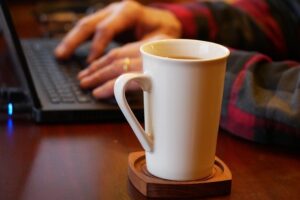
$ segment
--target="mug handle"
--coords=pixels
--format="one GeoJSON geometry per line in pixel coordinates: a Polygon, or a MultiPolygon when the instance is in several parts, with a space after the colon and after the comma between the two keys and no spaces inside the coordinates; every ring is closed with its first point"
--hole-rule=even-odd
{"type": "Polygon", "coordinates": [[[125,93],[126,85],[131,81],[136,81],[142,89],[143,91],[150,92],[151,86],[151,78],[147,75],[140,73],[127,73],[118,77],[115,83],[114,88],[114,92],[116,100],[120,108],[128,122],[145,151],[151,152],[153,149],[153,141],[150,135],[146,133],[142,126],[141,125],[132,111],[126,99],[125,93]]]}

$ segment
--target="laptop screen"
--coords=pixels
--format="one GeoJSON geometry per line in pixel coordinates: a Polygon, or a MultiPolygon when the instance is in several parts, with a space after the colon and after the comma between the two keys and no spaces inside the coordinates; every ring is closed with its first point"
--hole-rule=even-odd
{"type": "Polygon", "coordinates": [[[0,0],[0,24],[7,44],[15,66],[15,70],[22,83],[22,86],[29,95],[31,98],[33,102],[35,107],[38,108],[40,107],[40,103],[37,97],[37,93],[36,93],[28,66],[28,65],[25,58],[20,41],[14,26],[13,24],[13,20],[10,13],[9,8],[5,0],[0,0]]]}

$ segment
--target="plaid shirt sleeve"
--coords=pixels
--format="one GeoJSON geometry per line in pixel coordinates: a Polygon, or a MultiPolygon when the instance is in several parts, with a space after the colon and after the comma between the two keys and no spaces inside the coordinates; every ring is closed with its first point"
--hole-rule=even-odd
{"type": "Polygon", "coordinates": [[[222,2],[195,2],[183,4],[157,4],[153,6],[172,11],[182,24],[184,38],[191,38],[211,41],[223,44],[232,49],[228,60],[223,100],[220,127],[236,135],[256,142],[295,146],[300,146],[300,44],[300,0],[277,1],[267,0],[231,0],[230,4],[222,2]]]}

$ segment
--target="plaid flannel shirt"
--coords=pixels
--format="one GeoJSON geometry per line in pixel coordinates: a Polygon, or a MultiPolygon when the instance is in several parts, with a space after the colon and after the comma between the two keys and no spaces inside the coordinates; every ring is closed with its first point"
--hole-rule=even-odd
{"type": "Polygon", "coordinates": [[[182,37],[212,41],[223,44],[232,50],[228,60],[225,82],[220,127],[237,136],[258,142],[294,146],[299,147],[300,141],[300,0],[231,0],[230,3],[222,2],[193,2],[182,4],[154,4],[153,6],[168,10],[174,13],[182,24],[183,32],[182,37]]]}

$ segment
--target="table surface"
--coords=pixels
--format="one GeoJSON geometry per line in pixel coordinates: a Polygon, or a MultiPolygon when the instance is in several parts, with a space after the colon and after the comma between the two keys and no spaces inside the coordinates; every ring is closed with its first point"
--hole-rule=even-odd
{"type": "MultiPolygon", "coordinates": [[[[86,200],[103,199],[147,199],[130,184],[127,174],[127,160],[129,153],[143,150],[126,122],[116,123],[73,124],[37,125],[26,115],[19,115],[12,119],[8,119],[5,114],[0,113],[0,199],[7,200],[23,199],[34,200],[77,200],[82,199],[86,200]]],[[[279,147],[262,145],[249,142],[231,135],[224,131],[220,131],[218,139],[217,156],[227,164],[233,175],[231,195],[226,196],[214,197],[210,199],[300,199],[300,161],[299,152],[279,147]]],[[[36,36],[36,31],[27,27],[36,25],[29,10],[33,7],[29,5],[14,5],[14,11],[17,22],[22,26],[22,36],[27,37],[36,36]]],[[[6,50],[1,49],[0,60],[0,83],[5,82],[12,85],[17,84],[13,73],[5,64],[8,58],[6,50]]]]}

